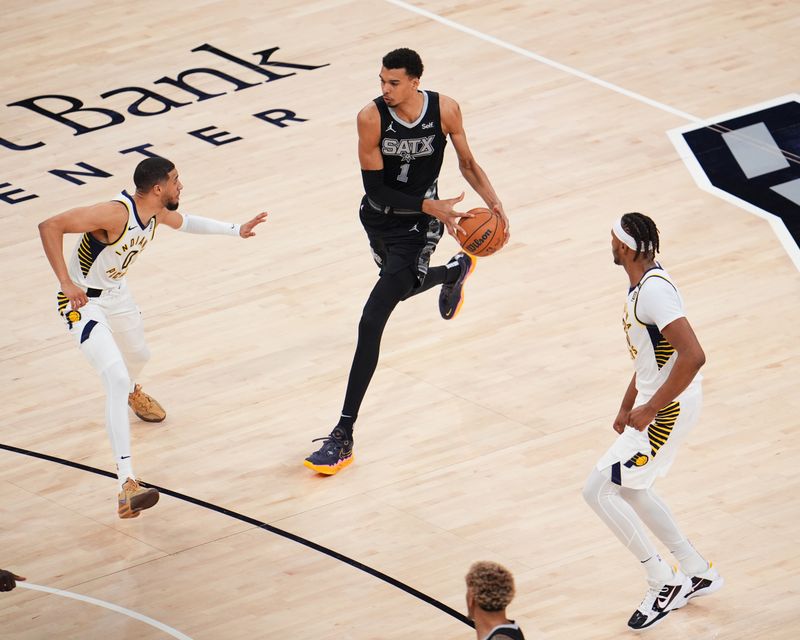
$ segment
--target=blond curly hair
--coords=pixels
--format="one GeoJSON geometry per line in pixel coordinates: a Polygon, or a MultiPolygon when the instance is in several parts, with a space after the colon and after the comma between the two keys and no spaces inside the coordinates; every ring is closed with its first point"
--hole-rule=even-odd
{"type": "Polygon", "coordinates": [[[510,571],[497,563],[486,561],[478,561],[471,566],[466,576],[467,587],[471,589],[478,607],[486,611],[502,611],[509,605],[515,594],[515,589],[513,577],[510,571]]]}

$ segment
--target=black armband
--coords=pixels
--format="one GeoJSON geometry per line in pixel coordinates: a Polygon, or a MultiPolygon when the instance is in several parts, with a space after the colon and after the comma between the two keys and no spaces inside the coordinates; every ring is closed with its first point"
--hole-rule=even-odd
{"type": "Polygon", "coordinates": [[[366,194],[370,201],[386,214],[409,215],[417,215],[422,212],[422,205],[425,198],[406,194],[385,185],[383,178],[384,170],[362,170],[362,178],[366,194]]]}

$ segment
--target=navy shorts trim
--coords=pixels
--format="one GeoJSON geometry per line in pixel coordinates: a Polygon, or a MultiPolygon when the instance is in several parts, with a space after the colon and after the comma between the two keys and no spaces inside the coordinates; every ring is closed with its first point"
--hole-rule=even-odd
{"type": "Polygon", "coordinates": [[[96,320],[89,320],[84,327],[81,334],[80,344],[83,344],[89,338],[92,331],[94,327],[98,324],[96,320]]]}

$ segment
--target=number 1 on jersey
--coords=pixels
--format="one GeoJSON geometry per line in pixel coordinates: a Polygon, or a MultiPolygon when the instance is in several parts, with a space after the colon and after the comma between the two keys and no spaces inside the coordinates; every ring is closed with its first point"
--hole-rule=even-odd
{"type": "Polygon", "coordinates": [[[405,163],[400,165],[400,173],[397,177],[397,180],[404,183],[408,183],[408,175],[410,167],[410,163],[405,163]]]}

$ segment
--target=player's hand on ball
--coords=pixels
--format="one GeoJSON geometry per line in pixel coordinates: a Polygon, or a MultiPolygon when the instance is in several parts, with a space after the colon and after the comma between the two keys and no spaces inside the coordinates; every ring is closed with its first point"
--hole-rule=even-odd
{"type": "Polygon", "coordinates": [[[247,222],[242,224],[240,227],[240,236],[243,238],[248,238],[256,235],[253,229],[259,224],[266,221],[268,214],[267,212],[262,212],[247,222]]]}
{"type": "Polygon", "coordinates": [[[503,222],[505,231],[505,237],[503,242],[501,248],[507,244],[510,238],[510,224],[508,219],[504,211],[502,204],[498,203],[491,208],[501,217],[503,222]]]}
{"type": "Polygon", "coordinates": [[[455,205],[462,201],[464,197],[464,191],[458,197],[437,200],[427,199],[423,201],[423,212],[436,218],[442,222],[447,229],[449,234],[458,240],[458,233],[465,234],[464,230],[458,224],[460,218],[467,217],[472,217],[472,214],[458,212],[454,210],[455,205]]]}

